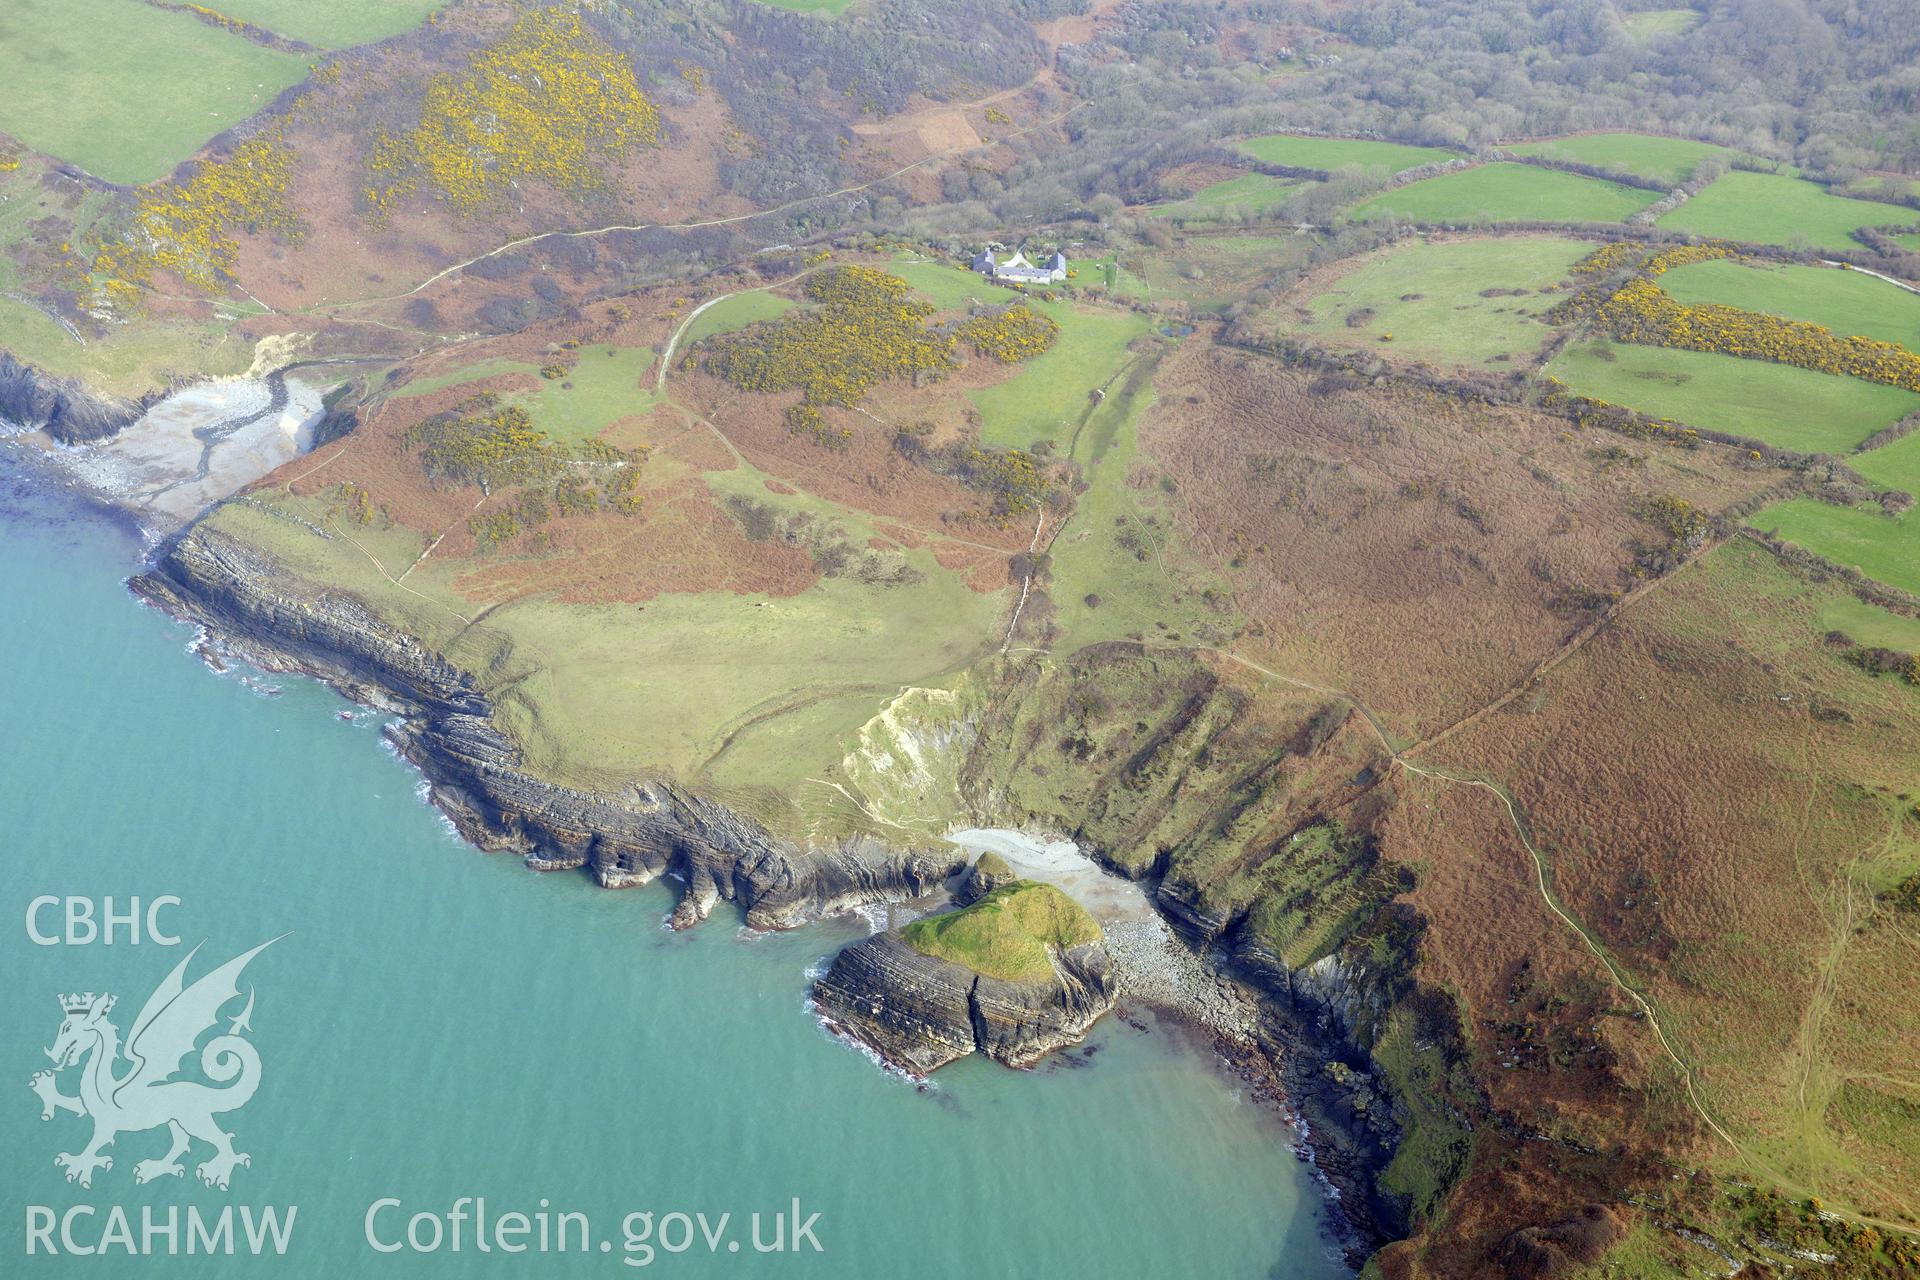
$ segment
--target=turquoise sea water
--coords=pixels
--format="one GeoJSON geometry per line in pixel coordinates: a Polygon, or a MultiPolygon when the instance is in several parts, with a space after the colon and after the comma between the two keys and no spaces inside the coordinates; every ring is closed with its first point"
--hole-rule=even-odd
{"type": "Polygon", "coordinates": [[[378,721],[309,681],[213,674],[187,652],[191,631],[135,603],[121,586],[141,548],[101,518],[40,492],[0,447],[0,812],[6,849],[0,932],[0,1274],[12,1276],[618,1276],[639,1271],[698,1276],[1321,1277],[1341,1274],[1320,1231],[1320,1198],[1290,1154],[1286,1130],[1179,1035],[1105,1020],[1080,1067],[1017,1073],[970,1059],[919,1092],[823,1034],[805,1007],[808,968],[858,934],[850,922],[751,937],[726,912],[686,935],[662,931],[668,889],[603,892],[578,875],[540,876],[462,845],[415,793],[415,775],[381,747],[378,721]],[[223,1119],[251,1160],[224,1193],[187,1178],[134,1185],[133,1163],[163,1154],[164,1130],[122,1134],[89,1191],[67,1184],[53,1157],[85,1143],[87,1123],[65,1112],[44,1123],[28,1086],[61,1022],[60,992],[113,990],[121,1030],[190,945],[205,940],[190,977],[284,932],[246,971],[263,1079],[255,1099],[223,1119]],[[77,1204],[76,1242],[97,1245],[121,1205],[138,1241],[142,1210],[298,1207],[285,1256],[27,1256],[32,1205],[61,1216],[77,1204]],[[489,1214],[576,1211],[590,1216],[592,1249],[562,1253],[477,1253],[467,1225],[460,1251],[376,1253],[364,1236],[367,1207],[387,1196],[402,1202],[375,1221],[382,1242],[401,1240],[412,1212],[444,1213],[461,1196],[486,1197],[489,1214]],[[160,919],[185,945],[38,946],[27,937],[28,904],[39,895],[154,899],[180,897],[160,919]],[[823,1251],[757,1253],[749,1215],[761,1213],[761,1243],[797,1197],[823,1251]],[[687,1251],[672,1213],[732,1216],[711,1251],[696,1224],[687,1251]],[[624,1215],[653,1211],[652,1252],[625,1244],[624,1215]]]}

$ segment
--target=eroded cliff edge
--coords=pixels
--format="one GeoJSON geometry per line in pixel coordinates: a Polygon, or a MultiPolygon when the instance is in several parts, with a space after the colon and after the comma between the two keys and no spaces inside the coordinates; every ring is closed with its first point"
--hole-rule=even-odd
{"type": "Polygon", "coordinates": [[[685,885],[671,922],[681,927],[704,918],[720,900],[737,903],[755,928],[788,928],[856,906],[922,897],[965,866],[965,856],[943,842],[905,849],[864,835],[805,847],[664,780],[641,780],[617,795],[591,793],[546,782],[522,769],[518,751],[493,725],[493,706],[471,678],[346,594],[310,587],[251,545],[201,523],[171,545],[152,570],[129,584],[139,596],[182,618],[200,623],[259,666],[314,675],[359,701],[394,711],[404,717],[387,731],[393,745],[427,777],[434,802],[450,816],[464,837],[485,850],[516,852],[541,869],[586,868],[606,887],[645,883],[666,874],[685,885]]]}
{"type": "MultiPolygon", "coordinates": [[[[1327,797],[1365,789],[1370,764],[1356,757],[1342,716],[1316,714],[1292,737],[1250,716],[1248,704],[1189,657],[1121,644],[1078,655],[1038,688],[1032,669],[1013,675],[973,733],[953,736],[963,793],[985,819],[1066,831],[1115,871],[1153,886],[1158,907],[1219,970],[1249,982],[1269,999],[1255,1043],[1240,1045],[1234,1057],[1258,1076],[1284,1069],[1287,1095],[1313,1124],[1310,1140],[1321,1169],[1341,1192],[1337,1206],[1367,1247],[1406,1235],[1457,1172],[1452,1161],[1409,1184],[1392,1163],[1416,1126],[1434,1127],[1434,1111],[1382,1064],[1377,1045],[1406,1035],[1411,924],[1364,881],[1308,887],[1347,913],[1326,953],[1307,965],[1271,949],[1233,871],[1204,887],[1183,868],[1230,848],[1237,863],[1270,858],[1327,797]],[[1087,744],[1112,733],[1111,721],[1135,740],[1100,751],[1124,762],[1073,778],[1062,768],[1045,777],[1046,803],[1028,802],[1030,775],[1054,736],[1084,762],[1087,744]],[[1261,836],[1248,843],[1248,817],[1258,814],[1261,836]],[[1095,687],[1130,689],[1123,701],[1095,687]]],[[[397,713],[389,739],[427,778],[433,800],[479,848],[517,853],[538,869],[584,868],[608,888],[673,876],[685,886],[671,922],[680,927],[703,919],[720,900],[736,903],[754,928],[785,928],[862,905],[924,897],[966,868],[966,858],[945,842],[903,848],[869,835],[804,847],[666,779],[641,780],[613,795],[573,789],[534,777],[493,722],[494,707],[473,678],[345,593],[302,581],[254,545],[203,523],[185,531],[131,587],[141,598],[208,629],[217,642],[264,668],[312,674],[360,702],[397,713]]],[[[923,977],[924,965],[883,941],[847,962],[893,965],[898,978],[923,977]]],[[[1439,1126],[1453,1147],[1474,1121],[1443,1098],[1439,1126]]],[[[1420,1043],[1445,1047],[1453,1038],[1439,1016],[1417,1020],[1420,1043]]],[[[953,1038],[969,1052],[984,1045],[978,1034],[953,1038]]],[[[1078,980],[1098,999],[1101,980],[1088,973],[1078,980]]],[[[1024,1056],[1003,1039],[1003,1062],[1024,1056]]]]}

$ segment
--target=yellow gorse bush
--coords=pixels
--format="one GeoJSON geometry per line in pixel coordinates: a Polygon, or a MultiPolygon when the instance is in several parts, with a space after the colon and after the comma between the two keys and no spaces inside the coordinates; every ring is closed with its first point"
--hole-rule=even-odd
{"type": "Polygon", "coordinates": [[[219,289],[237,254],[236,230],[298,235],[303,226],[287,196],[293,175],[294,155],[277,134],[266,134],[241,143],[224,159],[199,161],[184,181],[162,183],[141,192],[126,229],[96,245],[92,265],[97,278],[96,297],[116,303],[137,304],[141,290],[151,284],[155,272],[170,271],[191,289],[212,293],[219,289]]]}
{"type": "MultiPolygon", "coordinates": [[[[1653,281],[1665,272],[1691,263],[1744,257],[1736,245],[1713,241],[1663,249],[1642,261],[1632,277],[1612,292],[1598,284],[1556,305],[1545,317],[1556,325],[1589,319],[1622,341],[1756,359],[1920,391],[1920,357],[1901,345],[1863,336],[1839,336],[1825,326],[1719,304],[1684,304],[1653,281]]],[[[1623,244],[1602,246],[1573,267],[1576,274],[1607,275],[1634,262],[1636,253],[1620,254],[1623,244]]]]}
{"type": "Polygon", "coordinates": [[[966,484],[994,495],[996,512],[1003,516],[1019,515],[1034,510],[1052,488],[1052,481],[1031,454],[1017,450],[989,450],[969,445],[958,460],[956,474],[966,484]]]}
{"type": "Polygon", "coordinates": [[[1059,325],[1049,317],[1037,313],[1023,305],[1013,305],[995,313],[973,316],[958,327],[957,336],[981,355],[1006,363],[1017,363],[1041,354],[1052,346],[1059,333],[1059,325]]]}
{"type": "Polygon", "coordinates": [[[955,340],[926,326],[933,307],[913,297],[907,282],[872,267],[852,265],[833,268],[809,278],[803,291],[816,305],[715,340],[715,350],[706,360],[708,370],[745,389],[769,393],[801,389],[807,405],[855,406],[876,383],[895,378],[941,375],[952,366],[955,340]]]}
{"type": "Polygon", "coordinates": [[[914,296],[906,281],[871,266],[847,265],[821,271],[807,279],[802,291],[816,304],[714,339],[704,363],[707,370],[746,390],[774,393],[799,389],[804,397],[785,414],[789,430],[832,448],[845,448],[853,433],[830,424],[821,410],[826,405],[854,408],[877,383],[904,378],[939,378],[956,365],[955,351],[960,338],[985,356],[1011,363],[1045,352],[1060,331],[1056,322],[1021,305],[969,319],[950,331],[929,323],[935,308],[914,296]]]}
{"type": "Polygon", "coordinates": [[[605,170],[636,144],[658,145],[662,128],[657,107],[640,88],[630,61],[586,26],[577,14],[555,7],[523,15],[503,39],[473,55],[464,73],[437,75],[427,88],[418,125],[402,134],[381,133],[367,162],[372,181],[363,194],[376,217],[385,215],[416,190],[427,188],[464,213],[495,202],[522,181],[541,181],[558,191],[580,194],[605,188],[605,170]]]}
{"type": "Polygon", "coordinates": [[[1740,258],[1744,256],[1736,246],[1722,241],[1707,241],[1698,244],[1682,245],[1665,249],[1649,258],[1642,270],[1648,277],[1656,277],[1674,268],[1706,261],[1740,258]]]}
{"type": "Polygon", "coordinates": [[[499,406],[492,396],[480,396],[466,402],[450,413],[437,415],[414,425],[406,433],[405,444],[421,449],[421,465],[430,477],[477,485],[488,492],[497,487],[535,483],[554,477],[564,463],[564,454],[545,432],[533,426],[528,412],[520,405],[499,406]]]}
{"type": "Polygon", "coordinates": [[[1920,391],[1920,357],[1900,345],[1863,336],[1841,337],[1825,326],[1718,304],[1684,304],[1648,279],[1635,277],[1597,308],[1596,316],[1624,341],[1758,359],[1920,391]]]}
{"type": "Polygon", "coordinates": [[[1583,258],[1571,268],[1572,274],[1595,276],[1606,275],[1637,263],[1645,247],[1633,241],[1620,241],[1604,244],[1583,258]]]}
{"type": "Polygon", "coordinates": [[[433,479],[475,485],[486,491],[556,482],[553,501],[565,514],[598,511],[602,498],[587,486],[591,479],[602,483],[607,506],[627,513],[638,509],[638,474],[647,452],[625,450],[597,438],[588,439],[570,451],[535,425],[523,405],[502,405],[496,395],[484,393],[409,427],[403,439],[407,448],[418,449],[422,470],[433,479]]]}

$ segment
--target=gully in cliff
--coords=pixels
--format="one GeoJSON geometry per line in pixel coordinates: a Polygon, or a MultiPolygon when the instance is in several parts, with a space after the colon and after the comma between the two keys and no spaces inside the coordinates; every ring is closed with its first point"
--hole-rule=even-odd
{"type": "Polygon", "coordinates": [[[921,1076],[976,1050],[1008,1066],[1027,1067],[1055,1050],[1077,1043],[1096,1020],[1114,1006],[1117,985],[1100,926],[1081,906],[1051,885],[1017,879],[992,890],[968,906],[875,935],[844,950],[813,990],[816,1004],[831,1027],[867,1045],[893,1066],[921,1076]]]}

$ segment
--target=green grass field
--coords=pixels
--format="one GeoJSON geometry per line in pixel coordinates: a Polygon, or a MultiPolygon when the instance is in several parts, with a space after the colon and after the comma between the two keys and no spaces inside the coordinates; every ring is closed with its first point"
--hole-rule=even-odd
{"type": "Polygon", "coordinates": [[[1920,620],[1893,613],[1852,596],[1835,596],[1819,608],[1818,619],[1820,631],[1841,630],[1859,644],[1911,652],[1920,652],[1920,620]]]}
{"type": "Polygon", "coordinates": [[[1844,453],[1875,432],[1920,407],[1920,396],[1897,388],[1782,365],[1709,353],[1600,342],[1568,346],[1546,370],[1578,393],[1686,424],[1736,434],[1795,451],[1844,453]]]}
{"type": "Polygon", "coordinates": [[[1695,197],[1659,218],[1658,225],[1667,229],[1746,242],[1791,245],[1803,238],[1810,246],[1840,250],[1860,247],[1850,234],[1859,227],[1894,224],[1910,225],[1920,220],[1920,211],[1893,205],[1834,196],[1818,185],[1798,178],[1736,170],[1724,175],[1695,197]]]}
{"type": "Polygon", "coordinates": [[[413,379],[393,392],[394,398],[409,398],[503,374],[518,373],[538,377],[538,366],[528,362],[505,359],[488,359],[455,368],[445,373],[413,379]]]}
{"type": "Polygon", "coordinates": [[[336,49],[377,41],[414,29],[432,13],[447,6],[447,0],[235,0],[220,0],[212,7],[229,16],[323,48],[336,49]]]}
{"type": "Polygon", "coordinates": [[[1172,533],[1172,513],[1178,495],[1159,486],[1130,483],[1137,463],[1143,461],[1139,441],[1141,417],[1152,409],[1154,356],[1149,355],[1131,368],[1086,415],[1071,440],[1070,457],[1080,465],[1089,487],[1077,498],[1074,519],[1052,542],[1052,591],[1059,633],[1054,652],[1066,655],[1089,644],[1130,638],[1173,643],[1222,643],[1232,632],[1231,615],[1214,611],[1201,594],[1211,584],[1208,571],[1197,571],[1172,533]]]}
{"type": "Polygon", "coordinates": [[[0,348],[54,375],[81,379],[93,388],[135,398],[165,386],[169,378],[191,373],[223,378],[245,372],[252,360],[252,344],[222,321],[189,322],[138,317],[114,331],[111,341],[79,343],[44,313],[12,298],[0,297],[0,348]]]}
{"type": "Polygon", "coordinates": [[[1246,140],[1240,144],[1240,149],[1266,163],[1332,171],[1348,167],[1382,167],[1395,172],[1457,157],[1455,153],[1437,148],[1377,141],[1278,134],[1246,140]]]}
{"type": "Polygon", "coordinates": [[[1702,15],[1694,9],[1678,8],[1643,11],[1624,15],[1623,21],[1628,33],[1636,39],[1644,41],[1655,37],[1684,35],[1700,22],[1702,15]]]}
{"type": "MultiPolygon", "coordinates": [[[[989,282],[983,276],[955,263],[923,261],[889,263],[885,268],[888,272],[903,279],[941,311],[957,310],[975,303],[998,304],[1018,296],[1014,290],[989,282]]],[[[1084,275],[1089,264],[1076,263],[1084,275]]]]}
{"type": "Polygon", "coordinates": [[[1879,174],[1866,176],[1851,184],[1850,188],[1862,196],[1869,199],[1894,201],[1907,196],[1920,195],[1920,180],[1894,175],[1879,174]]]}
{"type": "Polygon", "coordinates": [[[792,300],[761,290],[731,294],[700,313],[681,336],[675,355],[683,353],[696,343],[716,334],[736,331],[758,321],[775,318],[796,306],[792,300]]]}
{"type": "Polygon", "coordinates": [[[1717,260],[1682,266],[1663,275],[1658,282],[1673,296],[1687,303],[1716,303],[1823,325],[1843,336],[1862,335],[1920,350],[1920,296],[1856,271],[1791,264],[1766,264],[1717,260]]]}
{"type": "Polygon", "coordinates": [[[1920,524],[1912,512],[1894,519],[1874,507],[1841,507],[1810,498],[1795,499],[1766,508],[1749,520],[1756,529],[1769,531],[1834,563],[1855,568],[1878,582],[1920,595],[1920,524]]]}
{"type": "Polygon", "coordinates": [[[0,127],[29,146],[75,164],[106,181],[138,185],[164,177],[218,133],[255,112],[308,74],[307,59],[259,47],[238,35],[204,24],[190,15],[123,0],[10,0],[0,8],[0,79],[10,86],[0,97],[0,127]]]}
{"type": "Polygon", "coordinates": [[[1230,213],[1264,214],[1280,206],[1306,184],[1300,180],[1288,180],[1257,173],[1250,173],[1204,187],[1185,200],[1157,206],[1151,211],[1154,216],[1196,218],[1218,217],[1230,213]]]}
{"type": "Polygon", "coordinates": [[[1920,497],[1920,431],[1915,431],[1883,447],[1849,457],[1848,463],[1864,477],[1881,487],[1904,490],[1920,497]]]}
{"type": "Polygon", "coordinates": [[[1287,267],[1304,264],[1317,242],[1313,236],[1290,233],[1276,234],[1235,229],[1225,234],[1190,234],[1171,249],[1145,248],[1123,254],[1117,268],[1109,261],[1086,265],[1076,285],[1105,289],[1113,296],[1153,301],[1179,300],[1198,311],[1212,311],[1230,307],[1287,267]],[[1113,286],[1106,285],[1110,270],[1113,286]]]}
{"type": "Polygon", "coordinates": [[[525,406],[535,426],[556,439],[576,444],[596,436],[621,417],[648,412],[659,400],[649,375],[655,366],[655,353],[652,349],[598,345],[580,348],[572,372],[562,380],[541,379],[538,391],[507,396],[507,402],[525,406]]]}
{"type": "Polygon", "coordinates": [[[1500,162],[1449,173],[1377,195],[1359,204],[1351,213],[1359,219],[1391,215],[1406,221],[1458,224],[1523,220],[1562,222],[1620,222],[1659,198],[1652,192],[1527,164],[1500,162]]]}
{"type": "Polygon", "coordinates": [[[578,605],[530,595],[492,609],[475,625],[478,606],[453,586],[476,561],[428,559],[411,570],[402,589],[391,580],[416,561],[425,543],[418,531],[381,522],[324,540],[296,521],[325,522],[328,500],[268,493],[218,509],[214,524],[265,548],[303,579],[346,589],[477,677],[498,705],[501,722],[541,775],[583,786],[617,787],[654,769],[714,783],[716,795],[790,831],[794,811],[769,797],[812,795],[806,779],[821,776],[837,762],[852,731],[907,685],[930,684],[971,663],[994,645],[1007,592],[975,593],[922,548],[905,557],[922,576],[914,585],[872,586],[845,577],[825,579],[797,596],[773,598],[707,591],[659,596],[644,605],[578,605]]]}
{"type": "Polygon", "coordinates": [[[1569,268],[1592,247],[1589,242],[1544,236],[1446,241],[1410,240],[1366,259],[1303,305],[1313,318],[1304,327],[1316,336],[1337,342],[1364,341],[1389,354],[1453,363],[1483,364],[1501,355],[1524,362],[1552,332],[1538,317],[1558,296],[1541,292],[1569,278],[1569,268]],[[1481,296],[1484,290],[1526,289],[1525,296],[1481,296]]]}
{"type": "Polygon", "coordinates": [[[1724,148],[1703,142],[1624,132],[1610,132],[1567,137],[1517,145],[1507,149],[1517,154],[1543,157],[1585,164],[1677,185],[1689,179],[1698,163],[1710,155],[1731,154],[1724,148]]]}
{"type": "Polygon", "coordinates": [[[904,928],[903,939],[916,950],[997,979],[1016,982],[1044,981],[1053,974],[1052,948],[1069,948],[1101,940],[1102,930],[1084,908],[1054,886],[1021,879],[995,890],[964,909],[918,919],[904,928]]]}
{"type": "Polygon", "coordinates": [[[1151,318],[1129,312],[1074,308],[1064,303],[1034,302],[1034,309],[1057,320],[1061,331],[1052,349],[1025,363],[1009,381],[971,393],[983,417],[982,443],[996,447],[1028,449],[1041,440],[1050,440],[1063,451],[1074,428],[1086,415],[1091,391],[1107,382],[1127,358],[1128,343],[1150,330],[1151,318]]]}

